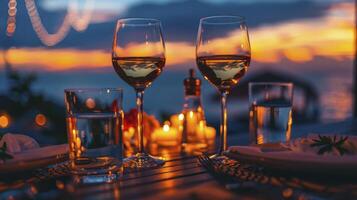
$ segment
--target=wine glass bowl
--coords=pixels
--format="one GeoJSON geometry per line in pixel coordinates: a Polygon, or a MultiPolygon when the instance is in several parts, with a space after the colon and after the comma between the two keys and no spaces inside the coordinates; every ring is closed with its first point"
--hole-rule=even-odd
{"type": "Polygon", "coordinates": [[[123,19],[118,20],[115,31],[113,43],[112,60],[113,66],[117,73],[123,80],[136,89],[143,90],[151,84],[160,74],[165,64],[165,47],[161,30],[161,25],[160,21],[155,19],[133,18],[123,19]]]}
{"type": "Polygon", "coordinates": [[[231,88],[239,83],[240,79],[244,76],[249,67],[251,54],[249,38],[248,33],[248,29],[245,23],[245,18],[238,16],[213,16],[200,19],[196,45],[196,62],[199,69],[203,76],[207,80],[217,88],[221,95],[221,110],[220,143],[218,153],[214,156],[220,156],[227,148],[227,111],[226,100],[231,88]]]}
{"type": "Polygon", "coordinates": [[[243,17],[235,16],[214,16],[200,19],[200,24],[198,32],[196,48],[196,59],[198,68],[206,79],[220,90],[228,91],[232,86],[237,85],[241,77],[243,77],[250,63],[250,46],[247,27],[243,17]]]}
{"type": "Polygon", "coordinates": [[[129,18],[127,19],[118,19],[116,26],[113,40],[112,53],[112,64],[117,74],[127,83],[134,88],[136,92],[137,116],[138,148],[138,152],[134,155],[124,160],[124,164],[126,167],[139,169],[157,167],[165,163],[163,158],[161,158],[152,156],[145,152],[144,148],[143,123],[143,99],[144,91],[161,73],[165,65],[165,46],[162,33],[161,22],[155,19],[137,18],[129,18]]]}

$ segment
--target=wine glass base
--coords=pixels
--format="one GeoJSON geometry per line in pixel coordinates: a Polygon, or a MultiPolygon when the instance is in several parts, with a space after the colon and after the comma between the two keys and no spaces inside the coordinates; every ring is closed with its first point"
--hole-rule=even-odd
{"type": "Polygon", "coordinates": [[[165,162],[164,158],[152,156],[146,153],[138,153],[130,157],[124,159],[124,164],[125,168],[136,169],[141,169],[154,168],[161,167],[165,162]]]}

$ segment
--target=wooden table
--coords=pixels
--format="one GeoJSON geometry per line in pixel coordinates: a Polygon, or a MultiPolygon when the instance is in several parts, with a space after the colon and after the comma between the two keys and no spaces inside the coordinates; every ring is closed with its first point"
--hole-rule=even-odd
{"type": "MultiPolygon", "coordinates": [[[[326,188],[318,183],[299,180],[293,177],[292,181],[298,184],[304,183],[305,189],[277,183],[270,184],[270,183],[265,184],[253,183],[249,181],[238,186],[233,189],[228,189],[228,186],[218,182],[202,167],[198,163],[197,156],[171,155],[172,157],[167,161],[163,167],[139,172],[129,172],[125,174],[120,182],[116,184],[102,184],[90,186],[73,186],[74,190],[69,193],[70,197],[76,199],[171,199],[190,199],[194,200],[199,199],[248,199],[253,200],[286,199],[297,199],[301,200],[308,199],[317,199],[321,200],[326,199],[356,199],[349,194],[348,195],[343,192],[333,193],[325,193],[326,188]]],[[[347,184],[341,188],[346,188],[347,191],[352,190],[357,190],[357,184],[347,184]]],[[[280,179],[271,179],[272,181],[279,182],[280,179]]]]}
{"type": "MultiPolygon", "coordinates": [[[[296,190],[289,187],[284,188],[280,187],[256,185],[243,185],[239,188],[234,190],[227,189],[227,185],[219,184],[204,168],[199,165],[195,155],[185,155],[181,154],[176,151],[164,151],[167,161],[163,167],[137,172],[127,172],[123,175],[122,180],[116,183],[86,185],[72,184],[70,176],[58,177],[48,179],[40,177],[37,181],[32,179],[29,183],[12,190],[0,191],[0,199],[7,197],[14,199],[32,198],[41,199],[171,199],[263,199],[282,199],[288,192],[293,192],[289,199],[346,199],[350,198],[340,194],[336,196],[327,195],[323,192],[317,193],[301,190],[296,190]]],[[[240,141],[248,139],[231,136],[229,141],[240,141]]],[[[346,124],[337,126],[346,128],[346,124]]],[[[319,131],[317,125],[314,130],[319,131]]],[[[354,121],[347,124],[354,124],[354,121]]]]}
{"type": "Polygon", "coordinates": [[[230,191],[224,188],[224,185],[219,184],[211,175],[207,173],[205,169],[198,165],[196,156],[182,156],[178,155],[167,161],[162,168],[148,170],[140,172],[132,172],[125,174],[122,180],[117,184],[102,184],[90,186],[74,186],[72,192],[67,194],[72,198],[77,199],[238,199],[274,199],[281,196],[277,190],[273,190],[269,187],[253,190],[250,187],[248,191],[236,192],[230,191]]]}

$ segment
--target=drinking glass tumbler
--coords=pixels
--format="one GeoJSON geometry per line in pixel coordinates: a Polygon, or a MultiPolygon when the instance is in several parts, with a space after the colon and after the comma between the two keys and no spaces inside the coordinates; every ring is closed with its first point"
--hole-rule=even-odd
{"type": "Polygon", "coordinates": [[[250,140],[251,144],[276,143],[289,141],[291,137],[292,115],[293,91],[293,83],[259,82],[255,83],[249,83],[249,102],[250,106],[249,117],[250,140]]]}
{"type": "Polygon", "coordinates": [[[122,127],[123,123],[123,118],[122,103],[123,93],[122,89],[110,88],[104,88],[100,89],[65,89],[65,97],[67,129],[69,147],[70,167],[73,174],[82,175],[110,175],[110,177],[116,176],[121,174],[123,167],[122,163],[123,157],[122,127]]]}

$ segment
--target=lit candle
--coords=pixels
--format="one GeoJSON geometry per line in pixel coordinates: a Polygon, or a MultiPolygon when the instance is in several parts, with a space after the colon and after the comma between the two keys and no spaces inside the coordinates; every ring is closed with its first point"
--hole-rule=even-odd
{"type": "Polygon", "coordinates": [[[165,123],[163,127],[160,129],[155,130],[153,134],[152,135],[152,141],[156,142],[159,146],[174,146],[178,145],[178,132],[176,128],[170,127],[171,126],[167,123],[165,123]]]}
{"type": "Polygon", "coordinates": [[[207,125],[203,119],[201,122],[200,120],[198,127],[196,129],[197,134],[199,138],[199,139],[204,140],[208,143],[210,143],[214,142],[216,134],[216,130],[212,127],[205,126],[207,125]]]}
{"type": "Polygon", "coordinates": [[[198,113],[191,111],[189,111],[186,115],[187,118],[186,121],[187,124],[186,129],[188,136],[192,136],[194,137],[197,126],[197,125],[199,122],[200,118],[198,113]]]}
{"type": "Polygon", "coordinates": [[[178,127],[183,126],[184,114],[180,113],[181,114],[176,114],[171,116],[170,118],[171,126],[175,128],[180,128],[178,127]]]}
{"type": "Polygon", "coordinates": [[[205,130],[205,135],[206,141],[209,143],[207,144],[211,144],[214,143],[216,135],[216,132],[215,128],[211,127],[206,127],[205,130]]]}

